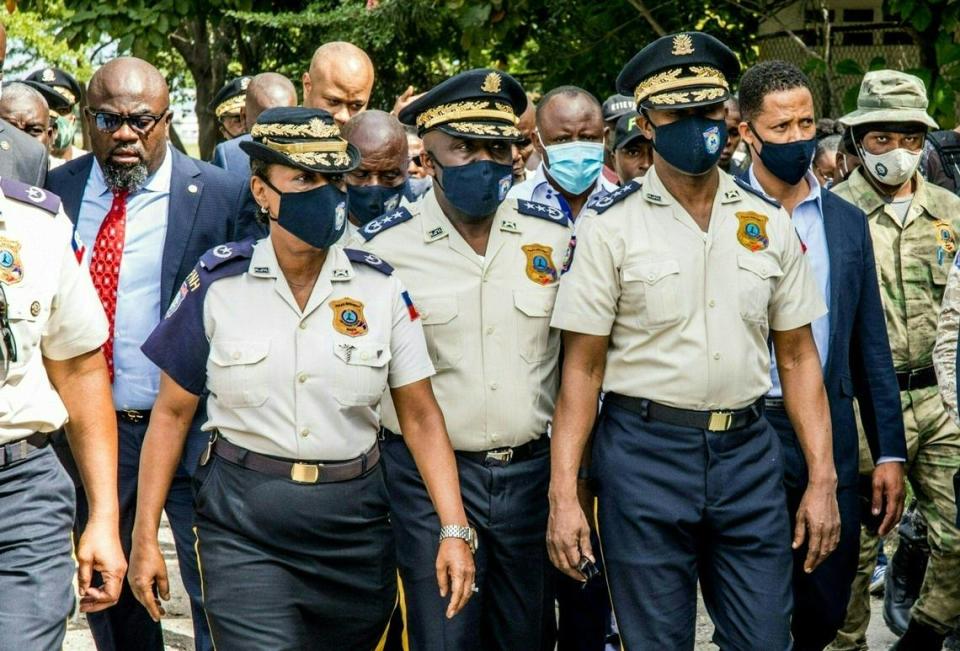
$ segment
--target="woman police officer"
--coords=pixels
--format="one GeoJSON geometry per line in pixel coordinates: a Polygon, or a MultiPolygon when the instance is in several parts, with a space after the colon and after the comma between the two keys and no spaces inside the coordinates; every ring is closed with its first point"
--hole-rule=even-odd
{"type": "MultiPolygon", "coordinates": [[[[278,108],[262,113],[243,148],[251,157],[253,196],[272,225],[269,237],[221,245],[204,255],[143,350],[164,372],[143,449],[129,577],[134,594],[156,620],[164,613],[157,596],[169,599],[168,577],[156,537],[162,508],[201,394],[208,390],[206,429],[213,434],[195,478],[196,534],[206,611],[215,645],[224,649],[373,649],[381,638],[396,602],[396,570],[385,486],[379,461],[377,404],[389,385],[409,447],[426,481],[441,523],[466,527],[454,456],[429,379],[433,372],[415,307],[388,265],[372,255],[337,246],[346,224],[346,205],[340,175],[359,166],[359,151],[342,139],[332,117],[322,109],[278,108]]],[[[436,567],[441,594],[451,594],[447,617],[455,615],[470,598],[475,569],[466,536],[440,542],[436,567]]]]}

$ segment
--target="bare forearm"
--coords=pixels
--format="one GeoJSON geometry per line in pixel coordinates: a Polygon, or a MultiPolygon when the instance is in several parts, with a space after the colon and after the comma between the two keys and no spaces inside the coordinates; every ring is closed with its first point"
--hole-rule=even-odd
{"type": "Polygon", "coordinates": [[[91,520],[107,519],[115,521],[118,517],[117,468],[118,442],[117,427],[106,364],[102,354],[98,351],[68,360],[58,361],[44,360],[49,376],[66,408],[69,418],[66,428],[69,444],[85,490],[91,520]]]}
{"type": "Polygon", "coordinates": [[[151,421],[141,449],[141,462],[139,466],[137,504],[134,537],[145,536],[155,539],[159,527],[161,515],[173,478],[182,455],[184,445],[192,415],[186,415],[161,409],[154,409],[151,415],[151,421]]]}
{"type": "Polygon", "coordinates": [[[587,376],[572,373],[564,378],[564,383],[556,407],[551,438],[551,470],[550,493],[552,497],[563,498],[575,497],[577,492],[577,478],[590,438],[590,434],[596,418],[599,390],[587,376]]]}
{"type": "Polygon", "coordinates": [[[820,362],[815,349],[792,359],[793,363],[778,366],[784,397],[786,411],[795,431],[807,464],[810,483],[837,482],[832,447],[832,430],[827,396],[823,383],[820,362]]]}

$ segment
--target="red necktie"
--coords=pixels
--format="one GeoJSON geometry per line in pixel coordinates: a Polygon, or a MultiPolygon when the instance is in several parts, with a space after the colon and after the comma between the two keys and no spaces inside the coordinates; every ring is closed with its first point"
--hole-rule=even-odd
{"type": "Polygon", "coordinates": [[[125,231],[127,190],[114,190],[114,198],[110,209],[101,225],[91,254],[90,271],[93,282],[106,314],[109,324],[109,336],[103,348],[112,384],[114,377],[113,342],[119,275],[124,245],[125,231]]]}

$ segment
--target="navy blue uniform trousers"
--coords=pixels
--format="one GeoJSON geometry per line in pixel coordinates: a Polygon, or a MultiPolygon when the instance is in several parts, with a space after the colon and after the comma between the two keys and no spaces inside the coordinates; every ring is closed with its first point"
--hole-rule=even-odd
{"type": "Polygon", "coordinates": [[[66,630],[66,621],[75,604],[71,580],[76,568],[72,554],[71,531],[74,520],[75,491],[70,479],[49,446],[31,452],[22,460],[0,469],[0,651],[43,651],[61,648],[66,630]]]}
{"type": "MultiPolygon", "coordinates": [[[[209,629],[203,612],[200,581],[194,546],[195,538],[192,528],[194,515],[192,490],[186,461],[182,461],[173,480],[164,508],[174,536],[178,559],[180,575],[190,599],[196,651],[212,651],[209,629]]],[[[136,599],[125,579],[118,604],[108,609],[87,616],[93,638],[99,651],[163,651],[164,647],[161,624],[154,622],[145,609],[136,599]]],[[[141,450],[148,423],[147,418],[135,424],[118,417],[119,446],[118,450],[119,470],[118,479],[121,543],[125,554],[129,560],[136,507],[138,478],[141,450]]],[[[67,448],[58,445],[58,453],[74,480],[77,488],[77,532],[82,531],[87,522],[86,500],[75,466],[67,448]]]]}
{"type": "Polygon", "coordinates": [[[449,598],[440,599],[435,567],[440,523],[412,457],[401,437],[390,437],[381,444],[397,547],[397,558],[404,590],[410,648],[416,651],[535,651],[554,648],[555,625],[552,571],[546,552],[545,534],[548,511],[549,448],[546,444],[529,458],[504,465],[488,462],[483,463],[457,456],[461,493],[467,517],[478,533],[479,547],[475,556],[477,593],[457,616],[449,620],[444,615],[449,598]]]}
{"type": "Polygon", "coordinates": [[[669,649],[679,651],[694,649],[698,577],[707,609],[715,625],[714,641],[723,651],[778,651],[790,648],[791,578],[792,567],[791,540],[783,484],[783,463],[776,433],[764,418],[743,429],[717,433],[644,420],[640,415],[605,402],[593,443],[592,476],[597,484],[599,533],[615,615],[624,649],[637,651],[669,649]]]}
{"type": "MultiPolygon", "coordinates": [[[[807,551],[806,544],[794,552],[793,586],[794,606],[792,627],[795,651],[821,651],[833,640],[845,619],[847,606],[858,564],[860,534],[859,523],[860,506],[858,490],[852,486],[840,486],[837,495],[841,524],[840,540],[834,552],[809,575],[802,570],[807,551]]],[[[765,414],[779,436],[783,450],[785,466],[784,480],[787,496],[787,506],[792,528],[795,524],[796,514],[807,485],[807,467],[794,430],[784,410],[767,408],[765,414]]]]}
{"type": "Polygon", "coordinates": [[[260,473],[215,457],[196,472],[196,533],[207,614],[217,648],[229,651],[372,651],[384,635],[397,601],[397,572],[383,471],[379,464],[353,481],[302,485],[287,478],[260,473]]]}

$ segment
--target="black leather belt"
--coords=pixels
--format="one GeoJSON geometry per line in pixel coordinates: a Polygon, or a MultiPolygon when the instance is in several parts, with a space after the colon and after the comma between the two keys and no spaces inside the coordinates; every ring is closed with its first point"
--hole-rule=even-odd
{"type": "Polygon", "coordinates": [[[0,469],[24,459],[33,451],[45,447],[49,442],[49,433],[43,433],[37,432],[25,438],[0,445],[0,469]]]}
{"type": "Polygon", "coordinates": [[[205,464],[209,459],[210,454],[245,468],[265,474],[287,478],[295,482],[306,484],[329,483],[348,481],[359,477],[375,466],[380,461],[380,445],[376,444],[365,453],[351,460],[331,462],[311,462],[280,459],[254,452],[233,444],[216,434],[211,439],[201,463],[205,464]]]}
{"type": "Polygon", "coordinates": [[[763,400],[765,409],[770,409],[785,410],[785,403],[783,397],[765,397],[763,400]]]}
{"type": "Polygon", "coordinates": [[[675,408],[645,399],[630,397],[614,393],[605,393],[603,400],[604,404],[610,404],[637,413],[645,420],[653,420],[677,426],[701,429],[716,432],[722,432],[744,428],[754,423],[762,416],[763,410],[762,398],[744,408],[733,410],[699,411],[675,408]]]}
{"type": "Polygon", "coordinates": [[[119,410],[116,412],[118,419],[134,424],[140,423],[149,420],[151,410],[145,410],[127,409],[125,410],[119,410]]]}
{"type": "Polygon", "coordinates": [[[902,372],[897,372],[896,375],[900,391],[915,390],[937,385],[937,379],[935,370],[933,366],[902,372]]]}
{"type": "MultiPolygon", "coordinates": [[[[461,451],[455,450],[455,454],[459,457],[483,464],[503,466],[529,459],[537,453],[550,445],[549,438],[545,434],[539,438],[517,447],[506,447],[480,451],[461,451]]],[[[403,437],[402,436],[386,428],[381,428],[380,440],[391,440],[403,437]]]]}

